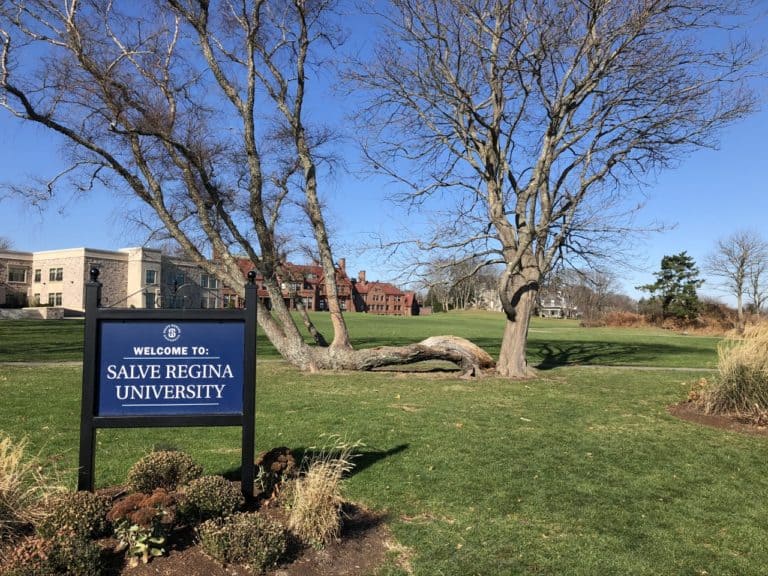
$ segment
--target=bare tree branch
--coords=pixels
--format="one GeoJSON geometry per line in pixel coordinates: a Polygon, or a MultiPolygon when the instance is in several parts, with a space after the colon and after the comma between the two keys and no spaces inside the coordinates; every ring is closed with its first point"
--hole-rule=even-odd
{"type": "Polygon", "coordinates": [[[402,198],[409,203],[443,202],[446,197],[471,198],[478,209],[452,214],[438,225],[466,231],[460,236],[435,234],[426,247],[482,251],[486,241],[503,256],[505,268],[499,279],[499,295],[508,319],[498,369],[503,375],[526,376],[525,346],[530,315],[541,281],[569,252],[585,263],[601,259],[634,228],[620,220],[633,214],[635,203],[626,201],[649,172],[671,166],[684,154],[714,143],[718,130],[752,111],[756,100],[748,84],[760,55],[743,40],[716,47],[705,31],[724,31],[723,20],[738,15],[746,3],[696,0],[690,2],[609,0],[551,2],[547,0],[392,0],[392,8],[375,10],[385,23],[381,41],[371,59],[355,63],[346,74],[353,88],[365,90],[368,102],[356,117],[365,130],[365,159],[406,187],[402,198]],[[489,239],[478,242],[483,226],[489,239]]]}

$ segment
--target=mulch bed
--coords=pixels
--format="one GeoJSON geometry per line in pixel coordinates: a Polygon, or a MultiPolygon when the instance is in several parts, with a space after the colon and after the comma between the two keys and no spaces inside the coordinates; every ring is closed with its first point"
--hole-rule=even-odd
{"type": "Polygon", "coordinates": [[[699,411],[694,402],[686,401],[678,404],[674,404],[667,407],[669,413],[681,419],[701,425],[747,434],[768,436],[768,426],[761,426],[750,423],[739,417],[734,415],[723,415],[705,414],[699,411]]]}
{"type": "MultiPolygon", "coordinates": [[[[296,549],[288,562],[267,572],[268,576],[353,576],[372,573],[384,563],[389,547],[390,537],[382,516],[355,505],[346,505],[341,539],[321,550],[309,548],[296,549]]],[[[123,555],[116,556],[111,575],[120,576],[252,576],[253,572],[242,566],[235,565],[223,566],[203,553],[200,547],[196,545],[192,533],[181,532],[174,535],[174,544],[167,555],[153,559],[148,563],[132,568],[122,561],[123,555]]]]}

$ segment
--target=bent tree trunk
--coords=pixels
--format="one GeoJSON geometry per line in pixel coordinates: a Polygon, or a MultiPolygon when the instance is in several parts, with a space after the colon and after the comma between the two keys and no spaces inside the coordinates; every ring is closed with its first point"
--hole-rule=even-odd
{"type": "Polygon", "coordinates": [[[444,360],[455,364],[460,368],[462,377],[470,377],[479,376],[484,369],[492,368],[495,364],[492,358],[483,350],[466,339],[455,336],[434,336],[412,345],[380,347],[358,350],[349,350],[330,354],[319,349],[314,350],[316,356],[320,353],[315,363],[329,369],[343,369],[369,371],[378,368],[401,365],[406,365],[429,360],[444,360]]]}
{"type": "Polygon", "coordinates": [[[402,366],[430,360],[441,360],[453,363],[460,369],[462,377],[480,376],[483,370],[493,368],[495,364],[493,358],[485,351],[466,339],[455,336],[434,336],[417,343],[403,346],[390,346],[356,350],[352,348],[341,349],[330,346],[311,346],[302,339],[287,334],[263,306],[259,305],[258,321],[268,338],[283,358],[298,369],[313,372],[325,370],[343,370],[366,371],[392,366],[402,366]]]}

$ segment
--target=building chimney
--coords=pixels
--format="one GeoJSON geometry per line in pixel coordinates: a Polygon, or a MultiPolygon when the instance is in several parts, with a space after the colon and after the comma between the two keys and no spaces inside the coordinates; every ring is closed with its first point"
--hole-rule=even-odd
{"type": "Polygon", "coordinates": [[[366,271],[362,270],[364,271],[359,271],[358,276],[358,281],[361,283],[365,283],[366,281],[366,271]]]}
{"type": "Polygon", "coordinates": [[[338,267],[341,272],[345,272],[346,261],[345,258],[341,258],[339,259],[338,260],[338,267]]]}

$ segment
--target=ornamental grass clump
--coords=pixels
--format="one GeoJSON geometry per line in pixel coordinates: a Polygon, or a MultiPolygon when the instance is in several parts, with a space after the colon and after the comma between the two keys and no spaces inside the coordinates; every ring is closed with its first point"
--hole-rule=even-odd
{"type": "Polygon", "coordinates": [[[26,439],[16,443],[7,435],[0,433],[0,541],[7,539],[30,525],[37,524],[48,514],[48,503],[52,497],[64,490],[63,486],[53,478],[48,477],[43,471],[43,467],[38,458],[28,455],[26,439]]]}
{"type": "Polygon", "coordinates": [[[768,412],[768,323],[760,323],[745,327],[744,334],[739,337],[730,338],[722,342],[718,348],[718,375],[700,395],[697,401],[707,414],[729,414],[756,421],[764,421],[768,412]]]}
{"type": "Polygon", "coordinates": [[[320,549],[340,537],[342,516],[342,479],[353,467],[351,460],[359,443],[351,444],[343,442],[336,438],[334,448],[324,448],[305,457],[302,467],[304,471],[291,485],[289,492],[291,496],[287,506],[289,513],[287,524],[290,531],[302,542],[320,549]]]}
{"type": "Polygon", "coordinates": [[[173,491],[180,487],[201,476],[203,471],[202,467],[198,464],[186,453],[179,451],[164,450],[150,453],[141,459],[132,466],[128,473],[127,481],[132,490],[139,492],[150,493],[159,487],[168,491],[173,491]]]}

